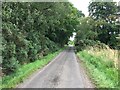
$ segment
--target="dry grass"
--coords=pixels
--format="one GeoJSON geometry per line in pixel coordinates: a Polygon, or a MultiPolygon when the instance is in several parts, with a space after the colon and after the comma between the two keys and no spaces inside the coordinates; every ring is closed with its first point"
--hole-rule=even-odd
{"type": "Polygon", "coordinates": [[[111,49],[107,46],[106,45],[106,49],[101,49],[97,47],[88,47],[86,51],[89,51],[87,52],[95,56],[99,56],[107,58],[107,60],[112,60],[114,62],[115,68],[119,69],[118,68],[118,50],[111,49]]]}

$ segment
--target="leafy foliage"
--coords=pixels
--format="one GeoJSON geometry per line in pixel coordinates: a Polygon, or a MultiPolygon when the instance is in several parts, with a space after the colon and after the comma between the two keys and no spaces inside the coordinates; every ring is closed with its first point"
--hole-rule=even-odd
{"type": "Polygon", "coordinates": [[[44,57],[39,60],[37,60],[34,62],[24,65],[23,65],[18,69],[15,71],[16,72],[9,75],[3,77],[2,80],[1,82],[0,80],[0,85],[1,83],[0,88],[0,89],[5,88],[15,88],[17,84],[21,82],[27,77],[38,69],[39,69],[43,67],[51,61],[56,55],[60,53],[62,49],[58,51],[50,54],[44,57]]]}
{"type": "MultiPolygon", "coordinates": [[[[89,17],[81,18],[80,21],[80,25],[79,25],[77,33],[75,43],[77,44],[75,44],[76,46],[82,43],[83,44],[81,41],[83,40],[84,43],[85,40],[85,38],[87,43],[88,39],[90,40],[93,40],[93,44],[95,40],[96,41],[99,41],[108,45],[112,48],[116,48],[117,46],[118,40],[115,38],[118,36],[119,32],[119,28],[116,24],[116,18],[115,13],[116,13],[118,9],[117,10],[117,6],[115,2],[90,2],[89,7],[89,17]]],[[[88,46],[90,44],[89,42],[88,46]]]]}
{"type": "Polygon", "coordinates": [[[76,44],[76,50],[79,51],[83,50],[89,47],[94,46],[99,47],[101,49],[107,48],[105,44],[100,42],[101,41],[95,41],[87,39],[82,39],[84,40],[79,40],[76,44]]]}
{"type": "MultiPolygon", "coordinates": [[[[117,6],[115,2],[90,2],[89,9],[89,17],[85,17],[81,18],[79,22],[80,22],[76,35],[75,41],[75,45],[78,52],[78,55],[84,63],[92,77],[93,81],[94,80],[97,87],[102,88],[117,88],[118,86],[118,65],[117,67],[118,61],[118,53],[116,57],[115,56],[115,52],[110,52],[113,49],[108,50],[109,47],[115,49],[117,46],[118,40],[117,42],[116,36],[118,36],[119,32],[119,26],[116,25],[116,18],[115,13],[118,11],[117,6]],[[109,53],[109,57],[107,53],[108,51],[109,53]],[[99,52],[102,51],[102,54],[99,52]],[[99,56],[96,54],[100,54],[100,55],[99,56]],[[94,50],[94,53],[90,53],[93,52],[94,50]]],[[[95,1],[97,0],[92,0],[95,1]]]]}
{"type": "Polygon", "coordinates": [[[114,48],[115,47],[117,42],[116,37],[119,32],[117,31],[119,30],[116,25],[115,22],[116,22],[116,18],[115,14],[117,11],[117,6],[115,2],[92,2],[91,4],[90,2],[89,9],[89,14],[95,21],[96,19],[96,30],[98,34],[98,40],[99,40],[104,43],[109,45],[110,46],[114,48]]]}
{"type": "Polygon", "coordinates": [[[3,68],[3,72],[6,74],[10,74],[10,73],[15,71],[19,65],[18,64],[22,65],[23,64],[35,61],[35,60],[44,56],[51,52],[53,52],[59,49],[59,47],[63,47],[69,40],[69,38],[75,30],[76,26],[78,22],[77,18],[83,15],[83,14],[76,9],[69,3],[62,3],[58,2],[54,3],[55,2],[49,3],[45,2],[39,3],[33,2],[35,3],[27,2],[23,3],[17,2],[4,2],[2,6],[2,22],[3,42],[3,68]]]}

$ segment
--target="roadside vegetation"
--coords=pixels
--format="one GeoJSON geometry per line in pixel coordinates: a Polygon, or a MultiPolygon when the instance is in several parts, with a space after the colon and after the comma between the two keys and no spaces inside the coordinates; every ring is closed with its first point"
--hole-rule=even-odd
{"type": "Polygon", "coordinates": [[[69,39],[68,45],[70,46],[74,46],[74,41],[70,40],[69,39]]]}
{"type": "Polygon", "coordinates": [[[59,52],[60,48],[63,48],[68,42],[70,37],[76,29],[79,21],[78,18],[83,17],[84,15],[80,10],[79,12],[76,8],[75,9],[71,3],[59,2],[30,2],[2,2],[2,49],[2,62],[0,62],[0,66],[2,65],[1,70],[2,68],[2,72],[0,72],[0,76],[2,76],[2,84],[0,88],[9,88],[17,86],[15,85],[21,82],[36,70],[43,67],[44,66],[58,54],[57,51],[59,52]]]}
{"type": "Polygon", "coordinates": [[[87,69],[90,74],[90,76],[92,80],[98,89],[99,88],[114,88],[118,87],[118,52],[109,48],[105,49],[101,49],[97,47],[90,47],[86,49],[77,53],[77,54],[80,58],[80,60],[82,60],[87,68],[87,69]]]}
{"type": "Polygon", "coordinates": [[[118,76],[118,62],[120,53],[117,51],[120,49],[119,44],[120,46],[120,40],[115,37],[119,37],[119,33],[120,25],[116,24],[118,23],[115,13],[117,13],[120,9],[115,2],[90,2],[88,9],[89,9],[89,17],[84,17],[80,19],[80,22],[79,29],[76,34],[75,42],[75,46],[77,51],[77,54],[81,60],[82,61],[84,62],[84,66],[86,67],[91,78],[96,86],[96,88],[117,88],[118,86],[119,79],[118,76]]]}
{"type": "Polygon", "coordinates": [[[13,73],[18,69],[20,65],[28,64],[37,60],[40,58],[45,56],[58,50],[63,47],[69,41],[69,37],[72,36],[72,35],[75,30],[76,26],[78,22],[77,18],[83,16],[82,12],[73,7],[72,4],[68,3],[62,3],[58,2],[54,3],[55,2],[49,3],[45,2],[39,3],[41,2],[23,2],[25,3],[19,2],[3,2],[2,5],[2,48],[2,66],[3,76],[5,75],[9,75],[13,73]]]}
{"type": "Polygon", "coordinates": [[[118,67],[117,68],[118,62],[118,58],[117,58],[119,54],[117,52],[120,48],[120,41],[119,37],[120,31],[120,25],[116,24],[118,21],[115,13],[117,13],[120,9],[115,2],[90,2],[88,9],[89,9],[89,16],[87,17],[80,11],[73,7],[72,3],[58,2],[30,2],[3,2],[2,5],[2,49],[2,63],[0,60],[0,67],[2,64],[0,75],[3,79],[2,84],[0,88],[6,88],[15,87],[18,83],[23,81],[28,75],[33,73],[33,71],[46,65],[52,58],[58,54],[59,50],[68,44],[71,45],[75,45],[78,55],[82,59],[89,71],[97,86],[100,87],[117,87],[118,67]],[[76,33],[75,40],[73,41],[69,41],[69,38],[74,34],[72,33],[76,33]]]}
{"type": "Polygon", "coordinates": [[[54,59],[55,56],[59,54],[62,50],[59,50],[59,51],[52,53],[38,60],[37,60],[34,62],[20,66],[19,69],[18,68],[15,72],[8,76],[7,74],[7,76],[3,76],[2,80],[1,84],[2,82],[2,85],[0,85],[0,88],[15,88],[17,84],[21,83],[22,82],[33,73],[39,69],[41,69],[46,65],[53,59],[54,59]]]}

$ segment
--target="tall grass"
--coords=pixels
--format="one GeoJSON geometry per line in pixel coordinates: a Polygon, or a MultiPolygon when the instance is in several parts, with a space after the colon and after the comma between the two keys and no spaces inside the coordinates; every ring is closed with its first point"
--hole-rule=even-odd
{"type": "Polygon", "coordinates": [[[118,68],[118,50],[113,49],[109,48],[106,44],[106,48],[102,49],[101,49],[97,47],[88,47],[86,50],[88,53],[95,56],[107,58],[107,60],[112,61],[113,61],[115,68],[119,69],[118,68]]]}
{"type": "Polygon", "coordinates": [[[89,71],[90,74],[95,83],[98,88],[114,88],[118,86],[118,68],[115,63],[119,64],[117,63],[119,62],[116,62],[118,58],[116,57],[118,56],[116,51],[112,51],[114,50],[108,48],[108,49],[105,50],[99,49],[95,47],[93,48],[92,46],[91,48],[89,47],[90,48],[83,51],[78,52],[78,55],[85,64],[85,65],[89,71]],[[116,53],[111,53],[114,52],[116,53]]]}
{"type": "Polygon", "coordinates": [[[4,76],[2,79],[2,85],[0,85],[0,88],[12,88],[16,87],[16,85],[23,81],[25,79],[33,73],[38,69],[42,68],[43,67],[51,61],[51,60],[62,50],[58,51],[54,53],[48,55],[39,60],[36,61],[32,63],[27,64],[22,66],[14,73],[8,76],[4,76]]]}

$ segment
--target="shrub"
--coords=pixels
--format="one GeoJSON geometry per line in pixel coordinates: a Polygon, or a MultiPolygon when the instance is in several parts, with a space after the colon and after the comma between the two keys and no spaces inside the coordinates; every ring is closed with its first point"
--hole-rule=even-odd
{"type": "Polygon", "coordinates": [[[78,44],[75,44],[75,46],[78,52],[79,51],[84,50],[85,49],[89,47],[89,46],[101,48],[100,49],[108,48],[107,47],[104,43],[99,42],[101,41],[97,41],[86,39],[82,39],[84,40],[78,40],[80,41],[76,42],[78,44]]]}
{"type": "Polygon", "coordinates": [[[8,43],[4,44],[4,47],[2,55],[3,57],[2,56],[3,60],[3,63],[2,61],[3,66],[2,64],[3,73],[9,74],[13,72],[19,67],[19,63],[16,57],[15,56],[16,51],[15,53],[15,47],[16,47],[14,43],[15,42],[8,42],[10,43],[6,42],[8,43]],[[8,44],[8,45],[7,46],[7,44],[8,44]]]}

